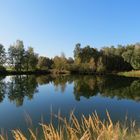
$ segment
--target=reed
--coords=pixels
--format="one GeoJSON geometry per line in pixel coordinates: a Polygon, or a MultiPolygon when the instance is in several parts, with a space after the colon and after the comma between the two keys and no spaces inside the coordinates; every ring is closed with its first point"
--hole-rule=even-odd
{"type": "MultiPolygon", "coordinates": [[[[28,137],[24,134],[18,129],[16,129],[11,132],[14,139],[15,140],[136,140],[140,139],[140,134],[138,128],[136,131],[135,128],[135,123],[133,122],[131,126],[132,128],[128,130],[128,129],[125,125],[121,125],[119,122],[115,123],[113,123],[108,112],[106,112],[107,117],[108,119],[103,121],[100,119],[96,112],[86,117],[83,115],[82,115],[80,120],[77,119],[73,112],[71,112],[70,115],[69,119],[63,118],[60,114],[58,115],[54,115],[59,121],[58,127],[57,128],[51,123],[47,124],[43,123],[39,123],[39,124],[41,127],[42,135],[41,137],[31,129],[28,129],[29,135],[28,137]]],[[[0,136],[0,140],[7,140],[9,139],[3,135],[5,134],[1,134],[0,136]]]]}

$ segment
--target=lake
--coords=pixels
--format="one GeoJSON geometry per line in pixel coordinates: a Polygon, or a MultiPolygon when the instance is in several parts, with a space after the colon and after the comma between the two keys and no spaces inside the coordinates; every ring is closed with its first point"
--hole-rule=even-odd
{"type": "MultiPolygon", "coordinates": [[[[54,76],[48,75],[37,76],[31,75],[17,75],[19,76],[14,76],[0,77],[0,128],[2,128],[9,133],[12,129],[16,128],[20,128],[22,131],[26,131],[25,128],[30,127],[32,123],[33,127],[37,127],[39,123],[42,119],[45,123],[50,121],[51,114],[58,114],[60,111],[62,116],[68,117],[70,112],[74,110],[76,117],[80,118],[81,114],[89,115],[93,112],[97,112],[101,119],[106,119],[106,109],[109,112],[113,122],[119,121],[124,122],[126,116],[128,117],[128,121],[135,120],[137,125],[140,125],[140,79],[133,78],[129,78],[113,76],[109,76],[107,77],[103,76],[97,77],[99,76],[67,75],[54,76]]],[[[56,119],[52,117],[54,124],[56,119]]]]}

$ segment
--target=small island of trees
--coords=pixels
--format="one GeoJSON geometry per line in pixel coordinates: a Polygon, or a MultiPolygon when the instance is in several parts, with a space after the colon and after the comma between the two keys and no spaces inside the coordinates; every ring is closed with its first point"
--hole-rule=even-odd
{"type": "Polygon", "coordinates": [[[76,44],[74,51],[74,58],[70,57],[66,58],[63,52],[60,56],[56,56],[53,58],[49,58],[45,56],[39,56],[39,54],[35,53],[33,48],[29,46],[26,50],[23,41],[19,40],[17,40],[14,44],[9,46],[8,50],[6,51],[5,47],[1,44],[0,45],[0,70],[1,74],[6,73],[4,74],[12,73],[10,74],[35,73],[52,73],[50,72],[57,73],[70,73],[91,74],[99,74],[116,73],[124,71],[139,70],[140,70],[140,43],[128,45],[119,45],[116,47],[112,46],[108,47],[104,47],[99,50],[88,45],[88,46],[83,47],[82,48],[80,43],[76,44]]]}

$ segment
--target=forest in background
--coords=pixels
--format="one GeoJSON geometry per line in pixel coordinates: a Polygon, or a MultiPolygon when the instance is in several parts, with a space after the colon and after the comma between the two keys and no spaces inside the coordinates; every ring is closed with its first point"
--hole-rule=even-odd
{"type": "Polygon", "coordinates": [[[53,58],[49,58],[45,56],[41,56],[37,53],[36,53],[32,47],[25,48],[23,41],[19,40],[17,40],[14,44],[9,46],[8,50],[6,51],[5,47],[1,44],[0,45],[0,72],[2,73],[9,71],[21,72],[36,71],[44,71],[48,72],[52,71],[56,73],[66,73],[64,72],[89,74],[96,73],[101,73],[101,74],[118,72],[136,70],[140,70],[140,45],[139,43],[128,45],[119,45],[116,47],[112,46],[108,46],[104,47],[99,50],[88,45],[82,48],[80,43],[77,43],[73,52],[74,52],[74,58],[70,57],[66,58],[64,53],[63,53],[59,56],[54,56],[53,58]]]}

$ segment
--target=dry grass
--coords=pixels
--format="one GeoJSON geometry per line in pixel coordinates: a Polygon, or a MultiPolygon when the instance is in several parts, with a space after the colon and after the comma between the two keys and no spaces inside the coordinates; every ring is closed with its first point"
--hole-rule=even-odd
{"type": "Polygon", "coordinates": [[[118,75],[120,75],[128,77],[140,77],[140,70],[132,70],[134,71],[123,72],[119,72],[118,75]]]}
{"type": "MultiPolygon", "coordinates": [[[[108,112],[106,113],[108,118],[109,119],[105,121],[101,121],[99,117],[96,112],[86,117],[83,115],[82,114],[80,122],[75,116],[73,112],[71,112],[70,115],[69,119],[63,118],[59,115],[61,114],[55,115],[54,115],[59,121],[58,128],[54,127],[52,123],[48,124],[42,124],[44,123],[38,124],[41,126],[42,130],[41,138],[37,133],[36,134],[33,130],[29,129],[29,134],[28,139],[20,130],[16,129],[11,132],[14,139],[17,140],[136,140],[140,139],[140,134],[138,130],[132,132],[128,131],[127,127],[122,127],[119,122],[118,122],[114,124],[113,123],[110,117],[108,112]]],[[[9,139],[2,134],[0,136],[0,140],[5,140],[9,139]]],[[[132,128],[130,129],[134,130],[135,124],[136,123],[132,123],[132,128]]]]}

